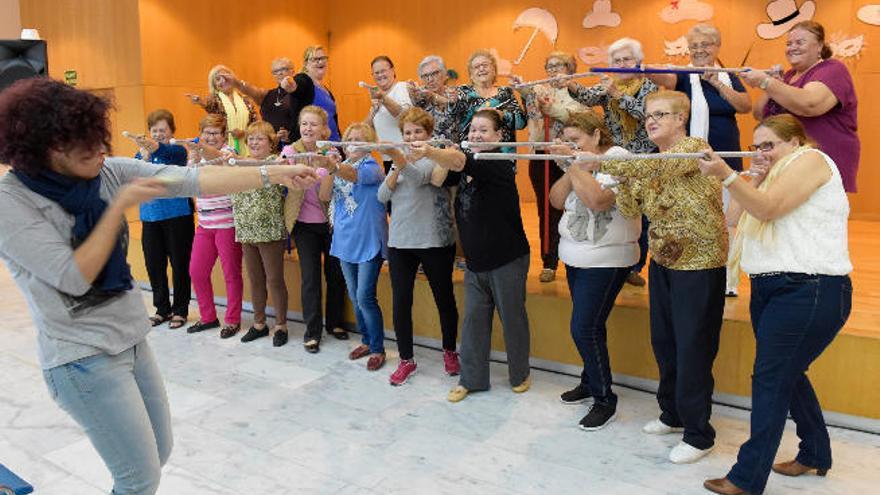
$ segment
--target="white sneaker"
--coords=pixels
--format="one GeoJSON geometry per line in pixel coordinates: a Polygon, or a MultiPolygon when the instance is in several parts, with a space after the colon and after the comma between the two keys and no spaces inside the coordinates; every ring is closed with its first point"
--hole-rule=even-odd
{"type": "Polygon", "coordinates": [[[642,431],[645,433],[657,435],[664,435],[674,433],[679,433],[684,431],[684,427],[673,427],[664,423],[659,419],[655,419],[643,426],[642,431]]]}
{"type": "Polygon", "coordinates": [[[714,446],[706,449],[699,449],[684,442],[681,442],[671,450],[669,456],[670,461],[676,464],[684,464],[696,462],[708,454],[713,450],[714,446]]]}

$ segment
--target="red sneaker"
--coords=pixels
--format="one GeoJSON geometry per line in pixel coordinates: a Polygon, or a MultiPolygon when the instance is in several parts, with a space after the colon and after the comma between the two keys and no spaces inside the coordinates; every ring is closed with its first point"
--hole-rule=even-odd
{"type": "Polygon", "coordinates": [[[391,385],[398,386],[405,384],[409,377],[415,373],[417,368],[417,363],[411,359],[409,360],[400,360],[399,364],[396,371],[392,373],[389,380],[391,385]]]}
{"type": "Polygon", "coordinates": [[[445,371],[449,376],[455,376],[459,374],[461,367],[458,353],[454,351],[445,350],[443,356],[445,371]]]}

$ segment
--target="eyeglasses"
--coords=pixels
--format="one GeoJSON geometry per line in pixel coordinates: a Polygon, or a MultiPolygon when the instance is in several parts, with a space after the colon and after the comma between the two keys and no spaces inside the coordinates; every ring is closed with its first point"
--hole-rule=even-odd
{"type": "Polygon", "coordinates": [[[206,136],[220,136],[224,134],[223,132],[217,131],[204,131],[202,134],[206,136]]]}
{"type": "Polygon", "coordinates": [[[673,114],[677,112],[670,112],[656,111],[645,115],[645,120],[646,122],[652,119],[656,121],[659,121],[665,117],[665,116],[673,114]]]}
{"type": "Polygon", "coordinates": [[[442,71],[438,69],[433,71],[422,74],[419,77],[424,80],[428,80],[433,79],[439,77],[442,73],[442,71]]]}
{"type": "Polygon", "coordinates": [[[325,56],[310,57],[309,60],[311,62],[318,62],[327,61],[329,58],[329,56],[323,55],[325,56]]]}
{"type": "Polygon", "coordinates": [[[292,70],[290,67],[280,67],[282,68],[273,69],[271,72],[273,75],[278,76],[282,75],[292,70]]]}
{"type": "Polygon", "coordinates": [[[629,65],[635,62],[637,58],[630,56],[625,57],[613,58],[611,61],[613,65],[618,66],[629,65]]]}
{"type": "Polygon", "coordinates": [[[769,152],[773,150],[775,146],[781,143],[781,141],[767,141],[754,145],[750,145],[749,149],[754,152],[754,151],[769,152]]]}
{"type": "Polygon", "coordinates": [[[712,47],[716,45],[716,42],[706,41],[698,43],[690,44],[689,43],[688,47],[690,51],[705,50],[712,47]]]}
{"type": "Polygon", "coordinates": [[[807,39],[799,39],[797,40],[790,40],[786,42],[785,47],[788,48],[796,47],[799,48],[808,45],[811,41],[807,39]]]}
{"type": "Polygon", "coordinates": [[[566,68],[568,66],[564,63],[554,63],[550,64],[547,64],[544,69],[548,72],[554,72],[562,70],[566,68]]]}
{"type": "Polygon", "coordinates": [[[472,69],[475,70],[488,69],[492,68],[492,64],[488,62],[477,64],[472,65],[472,69]]]}

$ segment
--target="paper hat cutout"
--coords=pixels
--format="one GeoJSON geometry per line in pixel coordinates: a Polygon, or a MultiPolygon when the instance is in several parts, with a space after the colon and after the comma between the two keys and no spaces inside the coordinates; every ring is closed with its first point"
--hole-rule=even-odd
{"type": "Polygon", "coordinates": [[[688,20],[705,21],[711,19],[714,13],[714,8],[708,3],[697,0],[670,0],[669,5],[660,11],[659,16],[664,22],[672,24],[688,20]]]}
{"type": "Polygon", "coordinates": [[[510,75],[512,71],[512,64],[509,60],[502,58],[496,48],[490,48],[489,51],[495,58],[497,63],[497,75],[504,76],[510,75]]]}
{"type": "Polygon", "coordinates": [[[665,45],[664,52],[667,57],[681,57],[689,55],[689,50],[687,38],[684,35],[670,42],[670,41],[663,40],[665,45]]]}
{"type": "Polygon", "coordinates": [[[758,36],[764,39],[775,39],[785,34],[796,24],[802,21],[811,20],[815,13],[816,5],[814,1],[810,0],[805,1],[799,8],[795,0],[774,0],[767,4],[766,11],[771,23],[762,23],[757,26],[757,32],[758,36]]]}
{"type": "Polygon", "coordinates": [[[872,4],[870,5],[866,5],[860,8],[857,13],[857,18],[863,22],[871,25],[880,26],[880,4],[872,4]]]}
{"type": "Polygon", "coordinates": [[[598,46],[593,46],[580,48],[577,52],[578,58],[585,64],[589,66],[596,65],[604,65],[608,63],[608,45],[603,43],[598,46]]]}
{"type": "Polygon", "coordinates": [[[832,50],[834,57],[841,59],[860,58],[861,53],[864,49],[865,44],[864,39],[864,35],[850,36],[840,33],[835,33],[829,41],[829,45],[832,50]]]}
{"type": "Polygon", "coordinates": [[[620,25],[621,21],[621,16],[617,13],[612,11],[611,0],[596,0],[593,4],[593,9],[583,18],[583,27],[587,29],[601,26],[616,27],[620,25]]]}

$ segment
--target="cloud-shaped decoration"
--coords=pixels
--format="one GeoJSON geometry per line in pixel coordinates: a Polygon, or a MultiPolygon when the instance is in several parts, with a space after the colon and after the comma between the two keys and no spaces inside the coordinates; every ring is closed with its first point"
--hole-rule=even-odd
{"type": "Polygon", "coordinates": [[[616,27],[620,25],[621,21],[621,16],[617,13],[612,11],[611,0],[596,0],[593,4],[593,9],[583,18],[583,27],[587,29],[601,26],[616,27]]]}
{"type": "Polygon", "coordinates": [[[880,26],[880,4],[872,4],[870,5],[866,5],[859,9],[857,13],[857,18],[863,22],[871,25],[880,26]]]}
{"type": "Polygon", "coordinates": [[[714,13],[714,9],[710,4],[697,0],[671,0],[668,6],[662,9],[659,15],[664,22],[672,24],[688,20],[705,21],[711,19],[714,13]]]}
{"type": "Polygon", "coordinates": [[[596,65],[603,65],[608,63],[608,45],[602,44],[598,46],[582,47],[577,52],[578,58],[585,64],[589,66],[596,65]]]}

